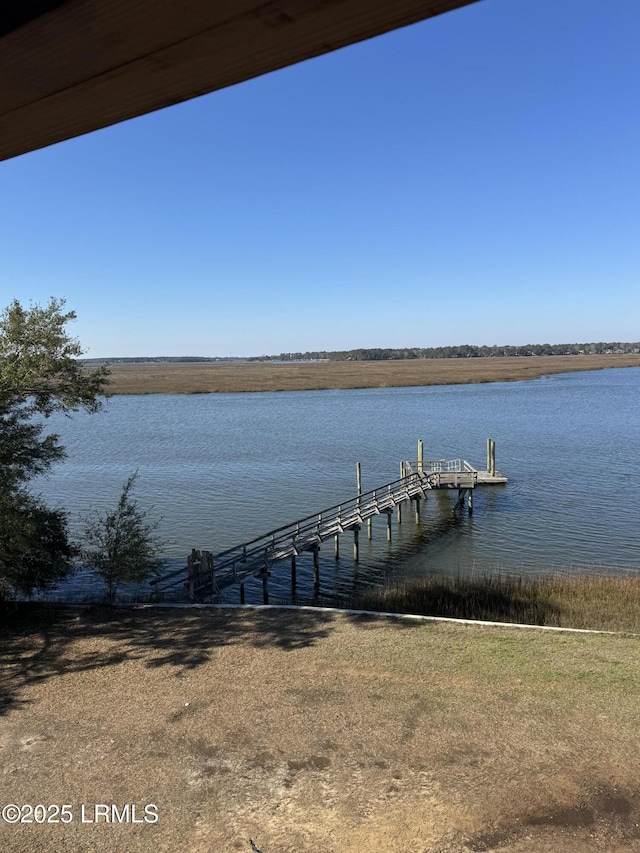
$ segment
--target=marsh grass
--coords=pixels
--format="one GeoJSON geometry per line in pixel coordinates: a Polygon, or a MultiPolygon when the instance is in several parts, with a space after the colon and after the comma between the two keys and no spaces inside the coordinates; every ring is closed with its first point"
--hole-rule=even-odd
{"type": "Polygon", "coordinates": [[[365,609],[381,612],[399,612],[435,616],[552,626],[640,633],[640,577],[635,575],[616,576],[595,574],[519,576],[493,574],[482,576],[434,576],[397,582],[387,587],[364,592],[359,603],[365,609]]]}
{"type": "Polygon", "coordinates": [[[398,361],[356,361],[279,364],[250,362],[244,363],[135,363],[110,365],[109,394],[185,394],[399,387],[478,383],[534,379],[551,374],[616,367],[640,366],[640,354],[607,354],[603,355],[440,359],[422,359],[398,361]]]}

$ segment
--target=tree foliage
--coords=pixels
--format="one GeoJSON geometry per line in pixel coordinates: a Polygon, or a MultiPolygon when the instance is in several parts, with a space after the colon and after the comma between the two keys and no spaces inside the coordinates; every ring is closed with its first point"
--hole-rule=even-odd
{"type": "Polygon", "coordinates": [[[32,416],[26,407],[13,403],[7,398],[0,395],[0,488],[5,492],[44,472],[56,461],[64,457],[64,450],[58,443],[58,437],[54,434],[42,436],[43,424],[32,420],[32,416]]]}
{"type": "Polygon", "coordinates": [[[16,299],[0,314],[0,597],[16,593],[29,594],[35,589],[42,589],[60,580],[69,572],[74,549],[69,541],[66,514],[60,510],[52,510],[27,491],[26,485],[35,476],[43,473],[66,454],[56,434],[44,435],[45,419],[56,410],[68,414],[81,408],[93,412],[99,410],[109,374],[105,368],[89,371],[83,368],[77,357],[83,353],[79,341],[68,334],[65,326],[76,317],[74,312],[63,312],[64,300],[52,298],[46,306],[34,306],[26,310],[16,299]]]}
{"type": "Polygon", "coordinates": [[[158,555],[161,545],[155,534],[159,522],[149,523],[145,512],[140,510],[131,495],[137,476],[133,473],[124,485],[115,510],[102,515],[95,512],[85,520],[84,539],[87,544],[81,551],[83,563],[94,571],[105,583],[108,603],[113,604],[119,584],[130,582],[141,582],[148,579],[163,563],[158,555]]]}
{"type": "Polygon", "coordinates": [[[68,334],[66,325],[77,318],[74,311],[62,312],[66,300],[52,298],[45,307],[36,305],[26,310],[16,299],[0,316],[0,397],[9,401],[14,405],[23,404],[30,413],[38,412],[45,417],[57,410],[67,413],[82,408],[92,412],[97,411],[101,404],[99,397],[104,394],[109,372],[104,366],[87,372],[77,359],[83,352],[79,341],[68,334]]]}
{"type": "Polygon", "coordinates": [[[21,489],[8,494],[0,494],[0,599],[17,593],[28,596],[36,589],[43,589],[65,578],[69,574],[70,561],[77,551],[69,541],[67,530],[67,515],[61,510],[51,510],[39,499],[21,489]]]}

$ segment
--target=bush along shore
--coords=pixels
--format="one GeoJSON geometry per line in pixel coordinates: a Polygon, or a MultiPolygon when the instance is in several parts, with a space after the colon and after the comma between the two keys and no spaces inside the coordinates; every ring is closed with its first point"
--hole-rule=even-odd
{"type": "Polygon", "coordinates": [[[381,612],[392,612],[443,617],[622,632],[640,633],[640,572],[636,574],[615,575],[611,574],[524,575],[444,576],[440,575],[397,582],[388,586],[363,593],[357,603],[363,609],[381,612]]]}

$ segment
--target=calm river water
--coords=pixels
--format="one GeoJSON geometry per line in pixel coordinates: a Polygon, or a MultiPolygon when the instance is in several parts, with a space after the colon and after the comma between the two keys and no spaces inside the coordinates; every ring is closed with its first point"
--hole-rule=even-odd
{"type": "MultiPolygon", "coordinates": [[[[400,460],[415,460],[417,439],[424,439],[427,459],[465,458],[478,468],[486,468],[486,437],[496,440],[498,470],[509,478],[509,485],[478,488],[472,518],[465,513],[454,521],[449,495],[434,492],[418,526],[407,507],[401,525],[393,524],[393,543],[386,543],[385,516],[374,521],[373,540],[368,542],[363,528],[360,565],[353,567],[349,534],[345,534],[341,558],[336,562],[331,541],[321,551],[321,595],[348,595],[360,584],[381,584],[390,578],[435,572],[458,573],[563,571],[577,569],[626,571],[640,569],[640,367],[556,375],[535,381],[458,386],[266,393],[113,397],[99,414],[49,418],[49,429],[59,433],[69,457],[35,485],[48,503],[67,508],[75,531],[83,513],[112,507],[126,478],[136,469],[139,474],[135,495],[152,518],[159,518],[169,567],[181,565],[192,547],[219,551],[355,495],[355,461],[361,461],[364,491],[397,478],[400,460]]],[[[312,595],[311,555],[298,560],[298,591],[303,597],[312,595]]],[[[82,571],[60,593],[78,597],[97,591],[82,571]]],[[[282,564],[270,581],[270,593],[288,595],[289,564],[282,564]]],[[[260,601],[261,584],[247,590],[247,601],[260,601]]]]}

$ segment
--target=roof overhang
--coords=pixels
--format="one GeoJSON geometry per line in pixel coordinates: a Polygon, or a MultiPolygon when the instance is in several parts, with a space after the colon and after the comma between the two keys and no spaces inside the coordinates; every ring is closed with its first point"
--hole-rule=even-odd
{"type": "Polygon", "coordinates": [[[336,49],[469,4],[477,0],[276,0],[270,3],[253,0],[7,0],[0,12],[0,161],[202,95],[336,49]]]}

